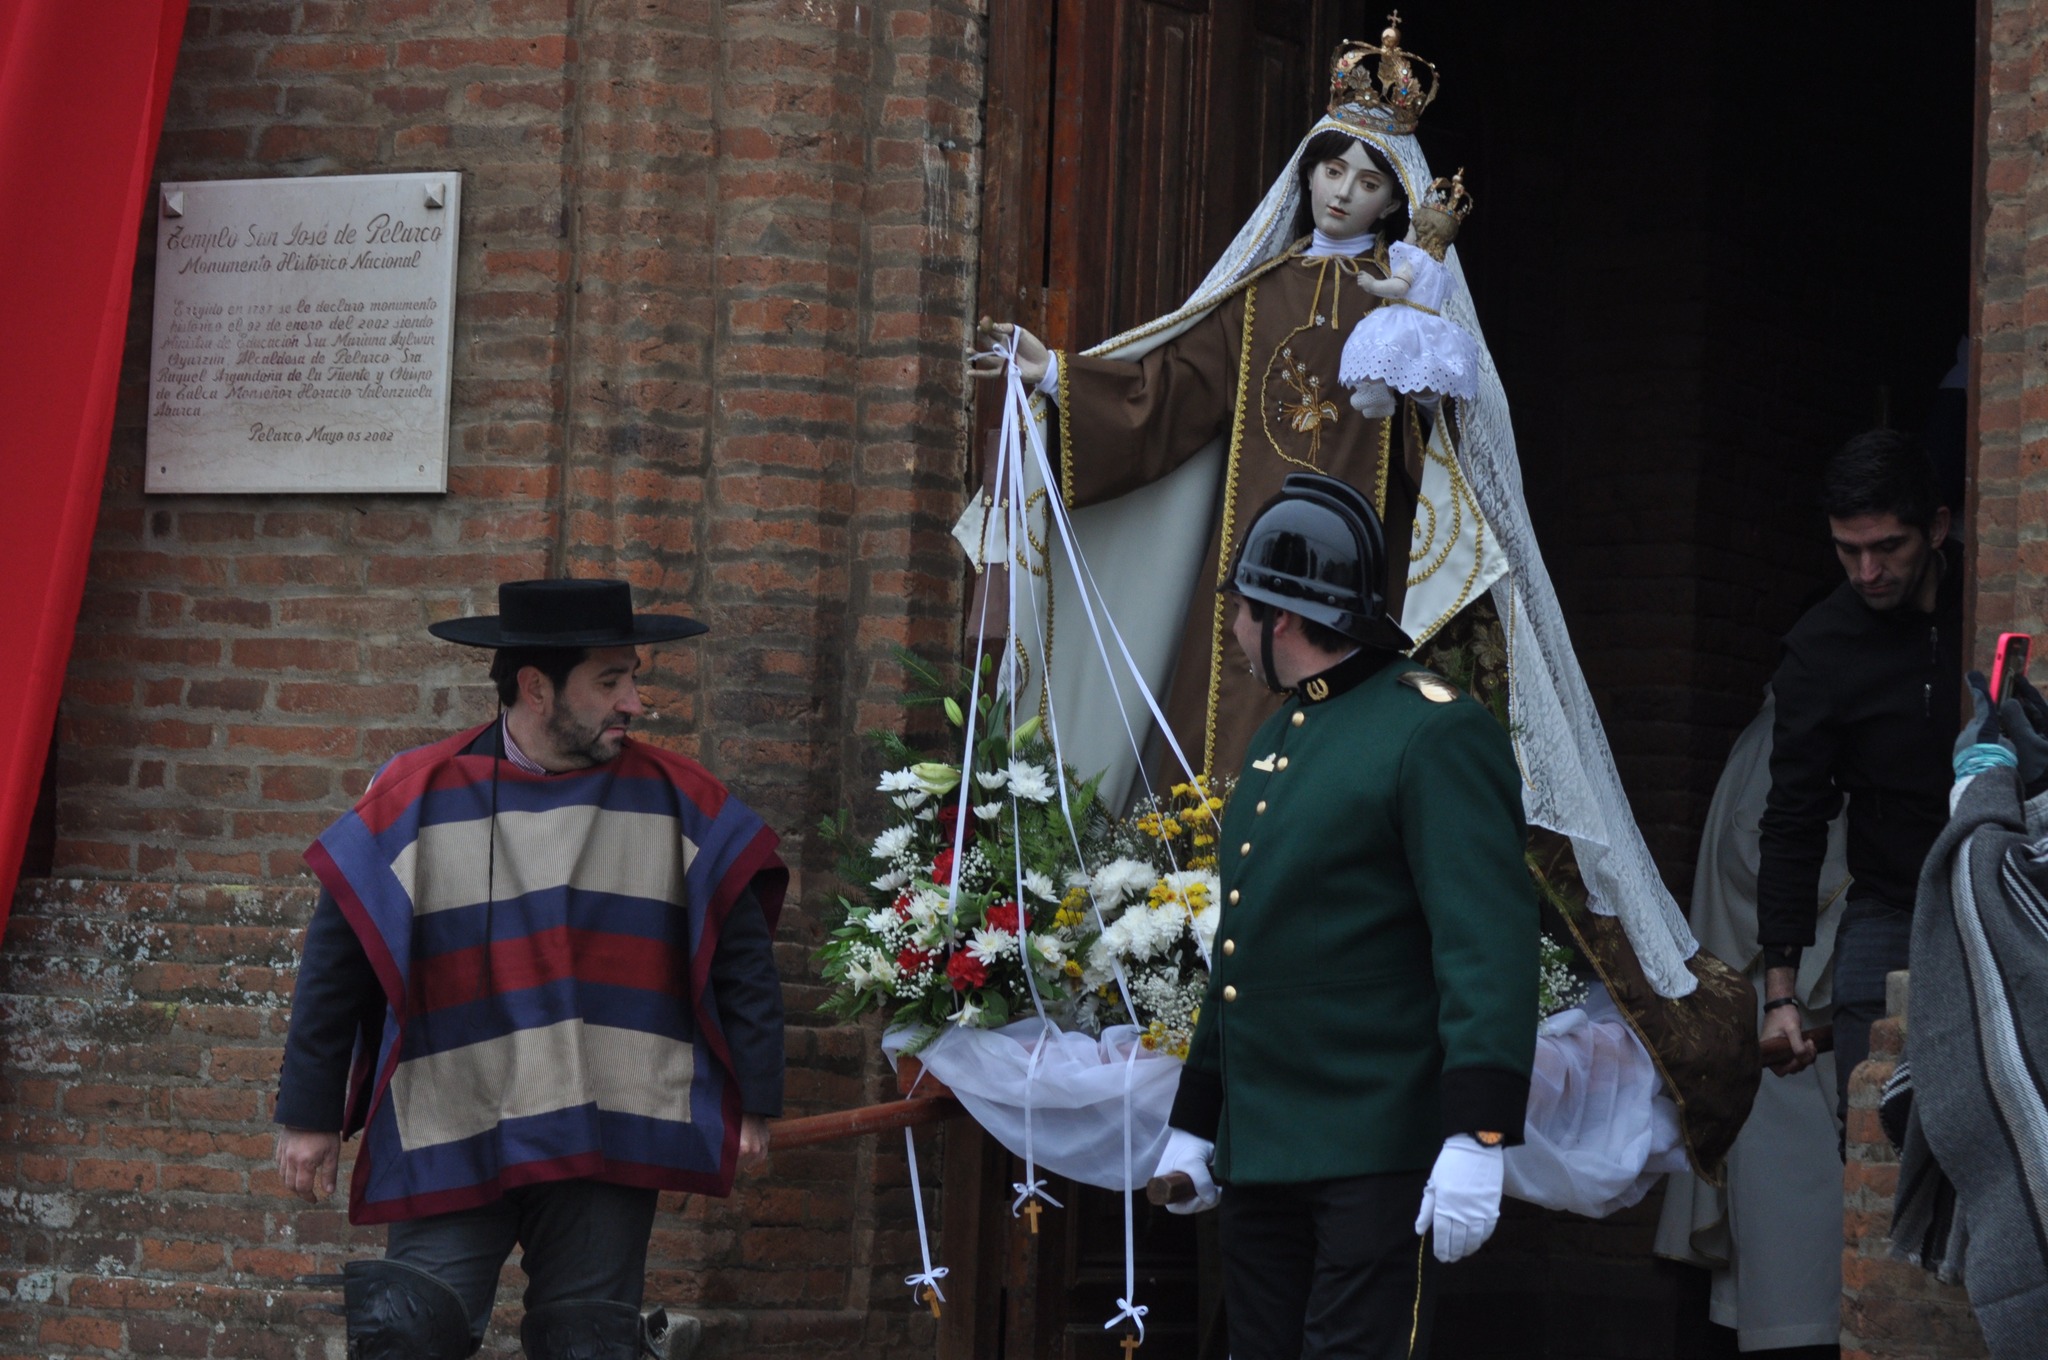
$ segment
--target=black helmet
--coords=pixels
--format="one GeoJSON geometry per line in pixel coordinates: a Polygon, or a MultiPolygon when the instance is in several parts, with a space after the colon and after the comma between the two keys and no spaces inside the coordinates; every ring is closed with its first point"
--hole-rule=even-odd
{"type": "Polygon", "coordinates": [[[1319,474],[1297,473],[1286,476],[1280,493],[1259,510],[1244,535],[1232,572],[1222,590],[1283,609],[1323,625],[1364,645],[1399,651],[1413,644],[1385,611],[1386,552],[1381,521],[1365,496],[1345,481],[1319,474]]]}

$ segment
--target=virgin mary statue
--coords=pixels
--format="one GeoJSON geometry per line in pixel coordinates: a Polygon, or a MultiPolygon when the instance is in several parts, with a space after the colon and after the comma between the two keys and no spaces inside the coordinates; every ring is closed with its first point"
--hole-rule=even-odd
{"type": "MultiPolygon", "coordinates": [[[[1355,410],[1337,380],[1342,347],[1362,313],[1385,303],[1356,284],[1357,274],[1386,277],[1388,251],[1433,183],[1415,128],[1439,90],[1435,66],[1403,48],[1392,20],[1377,44],[1348,41],[1336,53],[1330,104],[1215,266],[1181,308],[1078,354],[1056,353],[1017,327],[989,326],[984,335],[1015,354],[1072,517],[1080,556],[1189,761],[1233,773],[1275,700],[1242,667],[1227,664],[1219,583],[1242,529],[1289,472],[1307,467],[1346,479],[1375,501],[1391,543],[1410,541],[1407,561],[1393,553],[1386,597],[1422,659],[1482,693],[1497,685],[1523,774],[1526,817],[1557,849],[1545,858],[1563,880],[1577,879],[1596,934],[1619,921],[1631,959],[1610,990],[1643,992],[1645,1002],[1688,997],[1711,972],[1637,829],[1529,521],[1506,398],[1453,246],[1443,260],[1453,280],[1442,312],[1478,341],[1477,394],[1467,400],[1410,392],[1384,417],[1355,410]]],[[[1059,647],[1038,636],[1019,638],[1049,686],[1062,750],[1082,773],[1104,770],[1103,791],[1115,806],[1148,772],[1126,729],[1149,724],[1141,695],[1113,678],[1078,621],[1076,567],[1051,534],[1030,530],[1019,545],[1040,613],[1058,607],[1059,647]]],[[[956,531],[977,563],[1010,558],[980,496],[956,531]]],[[[1695,1141],[1696,1163],[1717,1161],[1718,1135],[1695,1141]]],[[[983,355],[976,371],[999,372],[1002,360],[983,355]]],[[[1731,1090],[1736,1126],[1749,1101],[1731,1090]]]]}

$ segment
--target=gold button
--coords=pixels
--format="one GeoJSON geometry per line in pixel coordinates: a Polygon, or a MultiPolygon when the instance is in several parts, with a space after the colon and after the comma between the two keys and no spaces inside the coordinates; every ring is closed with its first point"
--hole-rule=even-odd
{"type": "Polygon", "coordinates": [[[1229,956],[1234,954],[1236,948],[1234,939],[1226,939],[1222,945],[1222,951],[1224,955],[1229,956]]]}
{"type": "Polygon", "coordinates": [[[1276,765],[1276,769],[1285,770],[1290,762],[1287,757],[1283,756],[1278,759],[1276,765]]]}
{"type": "Polygon", "coordinates": [[[1224,1001],[1229,1002],[1233,1002],[1237,997],[1237,989],[1232,985],[1226,985],[1222,994],[1224,1001]]]}
{"type": "Polygon", "coordinates": [[[1228,900],[1231,905],[1236,905],[1240,899],[1240,890],[1234,889],[1230,892],[1228,900]]]}
{"type": "Polygon", "coordinates": [[[1252,848],[1251,842],[1245,842],[1241,845],[1240,852],[1241,856],[1248,856],[1252,848]]]}
{"type": "Polygon", "coordinates": [[[1266,800],[1260,800],[1255,807],[1255,814],[1261,814],[1268,809],[1266,800]]]}
{"type": "Polygon", "coordinates": [[[1292,725],[1298,727],[1304,724],[1305,720],[1305,713],[1297,711],[1291,719],[1292,725]]]}

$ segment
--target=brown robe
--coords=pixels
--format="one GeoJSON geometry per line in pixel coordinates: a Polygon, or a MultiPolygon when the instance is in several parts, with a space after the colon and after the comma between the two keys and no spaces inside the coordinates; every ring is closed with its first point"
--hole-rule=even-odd
{"type": "Polygon", "coordinates": [[[1356,286],[1360,268],[1384,278],[1384,259],[1301,258],[1297,250],[1256,274],[1190,329],[1135,361],[1060,355],[1058,424],[1062,440],[1062,476],[1067,503],[1081,507],[1129,492],[1169,474],[1220,435],[1229,455],[1216,515],[1207,529],[1210,547],[1178,649],[1165,710],[1184,751],[1207,772],[1236,773],[1252,734],[1280,702],[1249,671],[1230,636],[1226,603],[1214,592],[1246,527],[1291,471],[1319,471],[1346,480],[1372,498],[1383,519],[1388,551],[1386,594],[1390,614],[1398,619],[1405,590],[1417,486],[1412,470],[1421,431],[1408,401],[1392,420],[1365,419],[1353,409],[1337,378],[1342,349],[1359,317],[1381,301],[1356,286]]]}

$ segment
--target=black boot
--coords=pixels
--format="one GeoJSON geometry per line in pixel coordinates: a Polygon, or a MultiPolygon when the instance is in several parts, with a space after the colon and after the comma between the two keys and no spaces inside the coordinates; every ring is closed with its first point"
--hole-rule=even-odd
{"type": "Polygon", "coordinates": [[[348,1261],[343,1272],[344,1306],[349,1360],[463,1360],[477,1350],[481,1340],[471,1337],[467,1313],[457,1293],[439,1279],[416,1268],[384,1260],[348,1261]]]}
{"type": "Polygon", "coordinates": [[[654,1307],[643,1312],[642,1319],[648,1353],[658,1360],[693,1360],[702,1338],[702,1321],[694,1316],[683,1314],[670,1315],[664,1308],[654,1307]]]}
{"type": "Polygon", "coordinates": [[[624,1302],[582,1299],[554,1302],[529,1311],[521,1324],[521,1347],[528,1360],[640,1360],[646,1352],[640,1310],[624,1302]]]}

